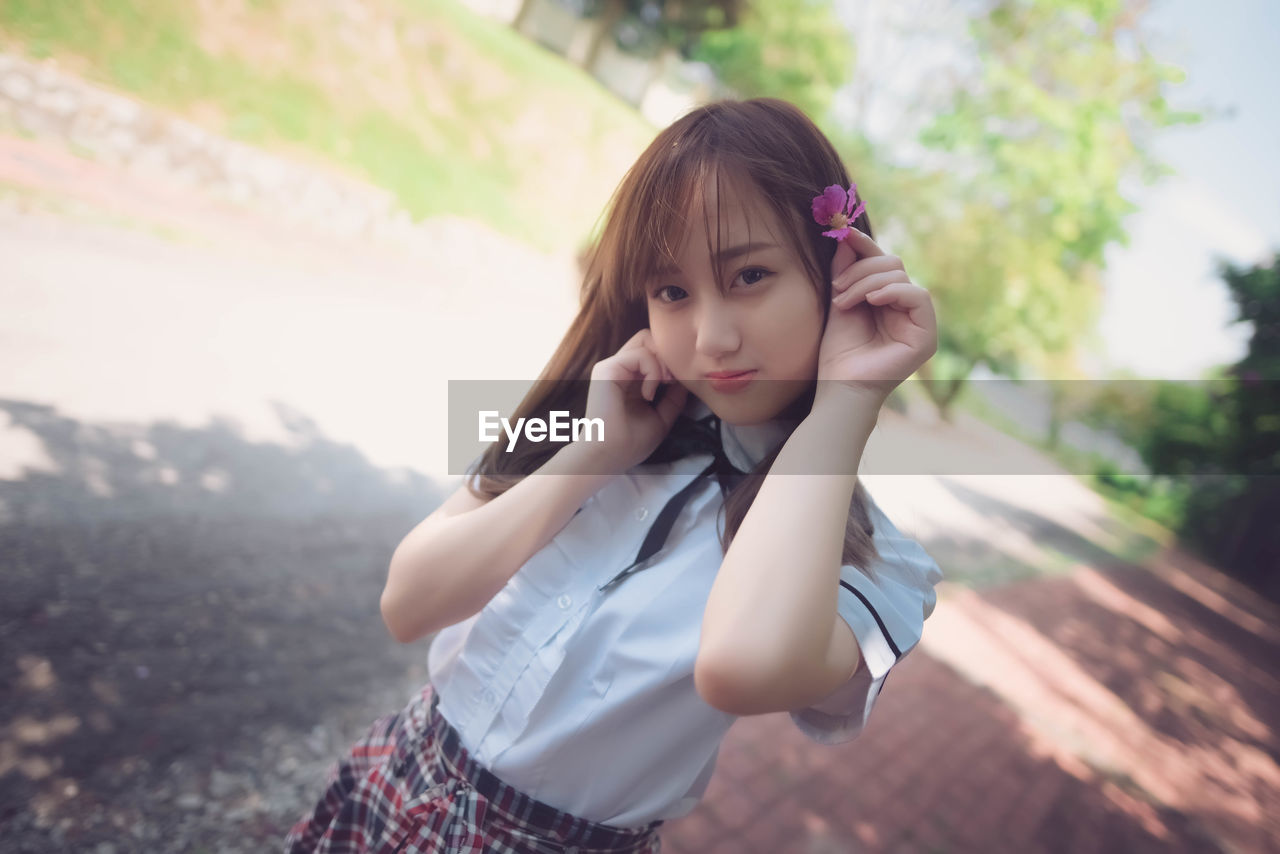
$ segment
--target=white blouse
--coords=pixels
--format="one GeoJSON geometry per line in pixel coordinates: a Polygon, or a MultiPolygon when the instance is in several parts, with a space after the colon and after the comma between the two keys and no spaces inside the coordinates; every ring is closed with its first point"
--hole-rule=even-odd
{"type": "MultiPolygon", "coordinates": [[[[694,688],[693,673],[704,609],[722,558],[716,519],[724,500],[714,477],[705,478],[676,519],[662,551],[642,569],[606,591],[599,589],[633,561],[653,520],[669,498],[696,478],[712,459],[705,454],[657,465],[639,466],[601,488],[545,547],[535,554],[477,615],[440,631],[430,645],[428,665],[441,710],[473,757],[505,782],[554,807],[591,820],[624,828],[685,816],[697,805],[710,781],[722,739],[737,717],[706,704],[694,688]]],[[[789,712],[792,720],[812,740],[830,745],[851,740],[863,729],[889,669],[919,643],[924,620],[933,611],[940,568],[918,543],[903,536],[872,501],[869,509],[879,556],[871,576],[850,565],[842,566],[837,608],[856,636],[864,660],[851,680],[817,705],[789,712]]],[[[787,435],[794,423],[775,422],[747,427],[720,424],[725,454],[736,467],[747,472],[787,435]]],[[[695,418],[710,411],[693,397],[689,411],[695,418]]]]}

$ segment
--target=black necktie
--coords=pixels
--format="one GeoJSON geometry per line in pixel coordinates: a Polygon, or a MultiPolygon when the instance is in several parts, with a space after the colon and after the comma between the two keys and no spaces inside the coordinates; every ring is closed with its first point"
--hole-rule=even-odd
{"type": "Polygon", "coordinates": [[[688,484],[668,500],[649,529],[633,562],[599,589],[606,593],[631,575],[645,568],[648,561],[662,549],[678,515],[694,492],[705,478],[713,475],[717,478],[723,495],[727,495],[746,475],[735,467],[724,452],[719,419],[713,414],[696,420],[680,416],[668,437],[648,459],[647,463],[667,462],[695,455],[713,455],[713,461],[688,484]]]}

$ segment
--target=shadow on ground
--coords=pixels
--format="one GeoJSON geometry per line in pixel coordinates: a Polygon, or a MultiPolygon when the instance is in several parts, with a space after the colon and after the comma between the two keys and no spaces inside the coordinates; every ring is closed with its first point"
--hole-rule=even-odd
{"type": "MultiPolygon", "coordinates": [[[[426,680],[426,641],[405,648],[389,640],[377,615],[377,601],[393,546],[442,498],[432,483],[411,473],[379,470],[352,448],[330,441],[305,416],[279,408],[292,440],[280,444],[249,442],[228,422],[202,427],[83,423],[45,406],[0,400],[12,426],[37,436],[52,466],[0,484],[0,549],[6,593],[0,599],[0,678],[13,689],[0,694],[0,835],[14,852],[85,850],[109,842],[117,850],[274,851],[288,826],[318,797],[327,766],[379,715],[394,711],[426,680]]],[[[1266,842],[1268,830],[1243,824],[1241,814],[1274,803],[1277,705],[1276,630],[1259,609],[1175,566],[1167,574],[1130,566],[1115,554],[1032,512],[965,491],[961,500],[1006,519],[1105,575],[1041,578],[973,593],[990,615],[998,610],[1046,641],[1135,713],[1165,752],[1183,750],[1206,795],[1194,808],[1172,809],[1152,799],[1138,782],[1053,753],[1017,710],[988,688],[920,649],[895,669],[866,732],[851,744],[833,747],[808,743],[784,714],[743,719],[728,734],[708,796],[695,812],[663,829],[671,852],[1002,851],[1219,851],[1219,842],[1266,842]]]]}
{"type": "Polygon", "coordinates": [[[1047,580],[1056,594],[1047,596],[1042,585],[1018,584],[985,591],[983,598],[1034,627],[1151,725],[1172,738],[1196,747],[1207,737],[1207,746],[1218,747],[1217,736],[1225,734],[1260,748],[1280,763],[1280,746],[1271,735],[1241,727],[1240,720],[1280,721],[1280,677],[1274,663],[1280,660],[1280,631],[1251,613],[1276,614],[1275,606],[1241,585],[1229,583],[1225,597],[1172,566],[1182,579],[1181,590],[1160,574],[1132,564],[1111,551],[1038,514],[948,481],[944,486],[971,507],[1012,523],[1038,543],[1053,547],[1105,576],[1120,594],[1101,601],[1068,578],[1047,580]],[[1191,696],[1213,698],[1216,710],[1196,705],[1191,696]]]}
{"type": "Polygon", "coordinates": [[[404,648],[390,640],[378,616],[378,598],[395,544],[441,499],[436,488],[419,474],[376,469],[352,447],[330,441],[306,418],[281,406],[277,409],[292,438],[288,444],[250,443],[225,421],[194,429],[170,424],[87,424],[49,407],[9,400],[0,402],[13,428],[31,431],[54,466],[0,485],[0,546],[5,590],[0,600],[0,681],[13,688],[0,694],[0,717],[7,722],[0,744],[0,830],[14,850],[58,850],[110,840],[144,848],[163,838],[165,851],[226,844],[242,830],[248,850],[259,850],[319,792],[322,770],[374,715],[398,710],[413,686],[425,680],[425,641],[404,648]]]}
{"type": "Polygon", "coordinates": [[[896,667],[865,731],[854,742],[833,746],[811,744],[783,714],[746,718],[734,725],[723,746],[719,765],[703,803],[689,816],[671,823],[664,833],[664,849],[677,854],[833,854],[837,852],[1072,852],[1142,854],[1149,852],[1222,852],[1200,825],[1200,816],[1149,804],[1084,765],[1063,766],[1029,735],[1017,713],[989,690],[967,680],[929,654],[918,651],[896,667]]]}
{"type": "Polygon", "coordinates": [[[1132,565],[1133,561],[1158,552],[1161,544],[1109,517],[1090,520],[1112,541],[1108,545],[1095,542],[1050,517],[967,486],[953,478],[941,477],[938,483],[959,501],[985,518],[997,520],[1035,543],[1041,562],[1036,564],[1003,552],[985,539],[975,538],[965,539],[946,534],[927,543],[931,554],[944,566],[948,580],[976,588],[985,588],[1053,575],[1065,575],[1080,563],[1099,569],[1132,565]]]}
{"type": "MultiPolygon", "coordinates": [[[[986,671],[995,685],[1002,681],[999,671],[1017,662],[1043,686],[1045,708],[1030,712],[1046,721],[1080,721],[1120,743],[1134,776],[1082,759],[1101,783],[1158,812],[1146,820],[1218,840],[1229,850],[1263,850],[1280,838],[1274,809],[1280,788],[1280,609],[1241,583],[1206,566],[1176,547],[1136,563],[1032,511],[948,482],[945,487],[972,508],[1014,526],[1039,545],[1056,549],[1076,562],[1071,571],[1050,577],[1024,566],[1021,580],[979,590],[969,610],[979,623],[1000,612],[1011,620],[987,626],[988,637],[1008,658],[974,664],[974,673],[986,671]],[[1148,788],[1168,790],[1186,805],[1184,814],[1167,810],[1148,788]],[[1112,704],[1118,701],[1128,712],[1118,715],[1112,704]]],[[[937,552],[966,545],[949,541],[937,544],[937,552]]],[[[1104,755],[1115,752],[1115,744],[1094,745],[1104,755]]],[[[1184,835],[1172,833],[1174,843],[1187,844],[1184,835]]],[[[1013,688],[1026,697],[1025,684],[1013,688]]]]}
{"type": "Polygon", "coordinates": [[[1280,673],[1280,613],[1242,586],[1174,549],[1161,551],[1141,534],[1096,520],[1104,545],[1031,510],[944,478],[942,484],[967,506],[1020,532],[1038,547],[1062,557],[1058,572],[1006,553],[984,540],[944,537],[926,543],[952,582],[926,631],[932,642],[895,667],[865,732],[851,744],[829,747],[804,740],[785,714],[746,719],[735,725],[722,747],[719,766],[702,805],[663,831],[672,854],[890,852],[1206,852],[1271,850],[1280,836],[1274,808],[1280,793],[1280,673]],[[1153,552],[1135,564],[1132,553],[1153,552]]]}

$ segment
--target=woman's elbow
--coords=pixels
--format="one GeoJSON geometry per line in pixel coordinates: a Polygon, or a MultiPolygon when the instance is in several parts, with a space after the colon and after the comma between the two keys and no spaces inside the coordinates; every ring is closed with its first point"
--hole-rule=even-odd
{"type": "Polygon", "coordinates": [[[740,716],[753,715],[776,711],[770,704],[771,698],[759,687],[769,683],[758,671],[758,663],[715,662],[707,656],[700,655],[695,663],[694,674],[695,689],[704,702],[722,712],[740,716]]]}
{"type": "Polygon", "coordinates": [[[380,599],[380,611],[385,626],[393,639],[402,644],[412,643],[427,634],[418,627],[412,626],[402,613],[401,601],[392,592],[389,584],[384,590],[380,599]]]}
{"type": "Polygon", "coordinates": [[[768,660],[764,654],[726,656],[719,659],[700,654],[694,666],[694,687],[704,702],[720,711],[738,716],[747,716],[774,713],[805,707],[831,693],[829,665],[820,659],[807,666],[777,659],[768,660]]]}

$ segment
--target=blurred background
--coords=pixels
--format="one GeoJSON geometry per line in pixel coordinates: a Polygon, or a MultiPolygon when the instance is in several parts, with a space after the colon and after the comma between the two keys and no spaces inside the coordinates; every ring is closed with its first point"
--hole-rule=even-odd
{"type": "Polygon", "coordinates": [[[935,297],[942,339],[939,355],[895,396],[868,453],[866,487],[899,527],[924,543],[948,576],[920,647],[896,669],[864,734],[836,748],[807,743],[783,714],[742,719],[728,735],[706,802],[662,831],[670,852],[1274,851],[1280,848],[1280,524],[1280,168],[1280,116],[1270,71],[1280,8],[1267,0],[1211,5],[1181,0],[726,0],[0,0],[0,714],[0,833],[6,851],[271,851],[320,794],[327,767],[377,716],[397,710],[426,679],[426,641],[399,647],[384,631],[376,605],[393,548],[456,484],[446,466],[448,381],[535,377],[576,309],[580,260],[617,181],[661,126],[720,96],[781,96],[803,107],[835,141],[866,200],[880,240],[935,297]],[[886,463],[906,452],[940,467],[907,473],[886,463]]]}

